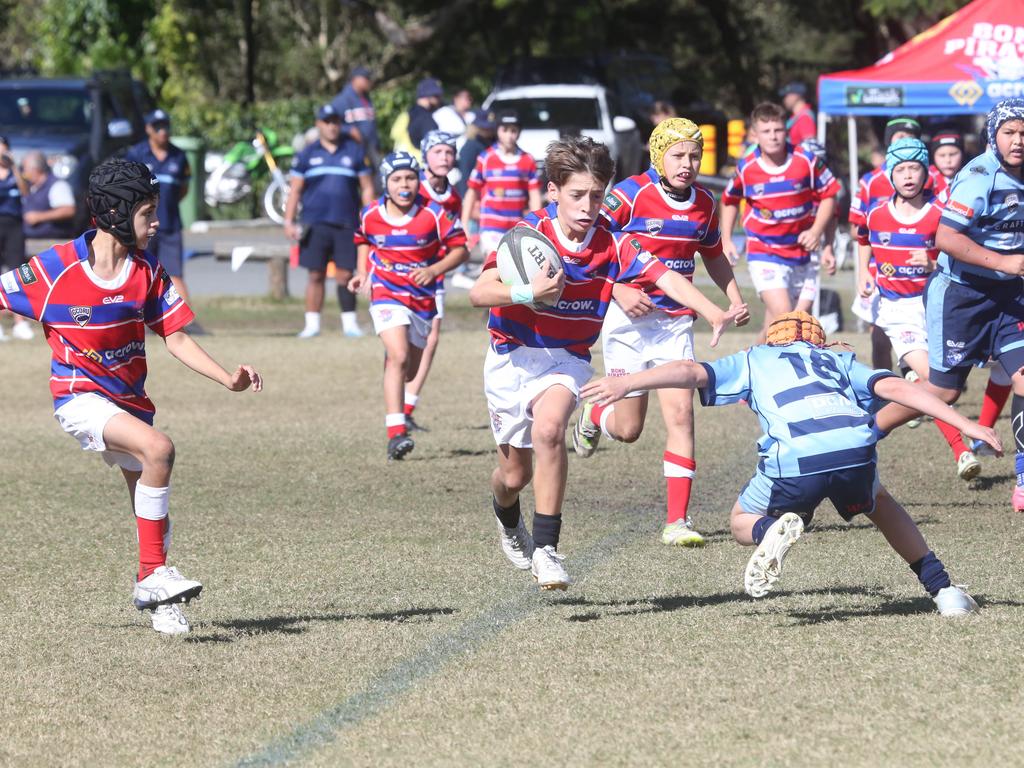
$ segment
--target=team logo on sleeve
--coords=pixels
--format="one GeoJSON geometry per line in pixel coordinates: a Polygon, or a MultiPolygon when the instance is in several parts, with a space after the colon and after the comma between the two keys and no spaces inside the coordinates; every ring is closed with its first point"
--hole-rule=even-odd
{"type": "Polygon", "coordinates": [[[635,238],[631,238],[629,242],[631,247],[633,247],[636,251],[636,258],[643,264],[647,264],[652,258],[651,254],[645,251],[641,243],[635,238]]]}
{"type": "Polygon", "coordinates": [[[37,277],[30,265],[26,263],[19,266],[18,271],[23,285],[27,286],[37,282],[37,277]]]}
{"type": "Polygon", "coordinates": [[[68,306],[69,313],[74,321],[82,327],[85,327],[91,319],[92,313],[92,306],[68,306]]]}
{"type": "Polygon", "coordinates": [[[9,294],[17,293],[21,290],[14,271],[11,271],[0,274],[0,285],[5,292],[9,294]]]}
{"type": "Polygon", "coordinates": [[[664,219],[658,218],[648,218],[646,221],[646,230],[652,235],[656,235],[660,233],[664,226],[664,219]]]}
{"type": "Polygon", "coordinates": [[[610,211],[614,212],[620,208],[622,204],[621,200],[613,194],[609,192],[606,195],[604,199],[604,204],[610,211]]]}
{"type": "Polygon", "coordinates": [[[163,299],[168,305],[172,305],[180,300],[180,296],[176,288],[172,283],[168,288],[163,295],[163,299]]]}
{"type": "Polygon", "coordinates": [[[1017,193],[1011,193],[1006,196],[1005,200],[1005,204],[1011,211],[1015,211],[1019,206],[1019,197],[1017,193]]]}
{"type": "Polygon", "coordinates": [[[966,218],[973,218],[975,213],[973,208],[955,200],[950,200],[947,204],[947,208],[953,212],[958,214],[966,218]]]}

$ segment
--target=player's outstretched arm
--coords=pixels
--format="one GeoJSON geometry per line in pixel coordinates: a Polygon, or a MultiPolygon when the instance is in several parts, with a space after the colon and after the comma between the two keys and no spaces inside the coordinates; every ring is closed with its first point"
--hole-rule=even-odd
{"type": "Polygon", "coordinates": [[[1006,273],[1024,276],[1024,254],[1004,255],[988,249],[974,241],[968,236],[940,222],[936,232],[936,248],[965,263],[1006,273]]]}
{"type": "MultiPolygon", "coordinates": [[[[733,268],[728,258],[714,257],[704,260],[705,267],[709,275],[718,287],[730,299],[730,306],[737,307],[747,307],[739,289],[733,268]]],[[[734,318],[735,325],[739,327],[748,324],[750,317],[749,311],[747,310],[734,318]]]]}
{"type": "Polygon", "coordinates": [[[951,425],[969,437],[982,440],[991,446],[998,454],[1002,456],[1002,445],[999,437],[993,429],[982,426],[964,417],[943,401],[919,385],[907,381],[901,377],[887,376],[875,382],[873,390],[877,397],[903,405],[951,425]]]}
{"type": "Polygon", "coordinates": [[[739,212],[739,206],[723,203],[721,210],[721,219],[720,219],[722,238],[723,252],[731,264],[735,266],[740,256],[733,240],[733,231],[739,212]]]}
{"type": "Polygon", "coordinates": [[[232,391],[243,391],[251,386],[254,392],[262,391],[262,378],[251,365],[239,365],[234,372],[230,373],[221,366],[190,336],[184,331],[178,331],[165,337],[165,343],[170,353],[189,368],[221,384],[232,391]]]}
{"type": "Polygon", "coordinates": [[[581,391],[581,396],[600,405],[607,405],[621,399],[631,392],[665,388],[676,388],[691,389],[705,387],[708,382],[707,372],[702,365],[692,361],[677,361],[629,375],[605,377],[587,384],[581,391]]]}
{"type": "Polygon", "coordinates": [[[350,292],[357,293],[361,292],[364,287],[368,287],[367,277],[368,275],[368,263],[369,245],[362,244],[357,247],[357,267],[355,273],[349,281],[347,287],[350,292]]]}
{"type": "Polygon", "coordinates": [[[469,293],[470,303],[476,307],[491,307],[538,302],[553,304],[557,302],[564,286],[565,275],[564,270],[559,270],[554,277],[548,277],[545,271],[537,272],[528,286],[510,286],[503,283],[500,279],[497,268],[489,268],[482,272],[469,293]]]}
{"type": "Polygon", "coordinates": [[[747,304],[735,305],[726,310],[721,309],[707,298],[702,292],[687,279],[677,272],[667,271],[656,281],[656,285],[674,300],[694,310],[712,326],[711,348],[717,346],[718,340],[729,324],[744,314],[749,315],[747,304]]]}

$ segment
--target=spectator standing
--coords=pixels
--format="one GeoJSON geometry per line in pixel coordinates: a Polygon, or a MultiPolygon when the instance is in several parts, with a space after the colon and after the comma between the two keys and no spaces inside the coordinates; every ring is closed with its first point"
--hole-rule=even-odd
{"type": "MultiPolygon", "coordinates": [[[[8,140],[4,137],[0,137],[0,274],[15,268],[25,260],[25,241],[22,225],[22,196],[27,190],[27,184],[19,174],[10,151],[8,140]]],[[[27,320],[16,315],[12,332],[13,337],[26,340],[33,338],[34,334],[27,320]]],[[[0,325],[0,341],[4,341],[8,338],[0,325]]],[[[0,317],[11,313],[0,312],[0,317]]]]}
{"type": "Polygon", "coordinates": [[[305,301],[305,325],[298,338],[308,338],[319,335],[328,260],[333,259],[336,269],[335,277],[341,313],[342,330],[345,336],[358,337],[363,335],[356,318],[356,296],[346,287],[357,264],[354,237],[361,207],[374,200],[374,188],[363,145],[342,131],[341,116],[331,103],[319,108],[316,117],[318,139],[296,155],[291,170],[291,188],[286,206],[284,228],[287,236],[300,244],[299,264],[309,271],[305,301]],[[302,204],[301,227],[295,222],[300,199],[302,204]]]}
{"type": "Polygon", "coordinates": [[[352,71],[349,82],[336,96],[331,104],[340,116],[352,139],[362,143],[368,161],[372,167],[376,167],[380,158],[380,145],[376,122],[375,109],[370,96],[373,85],[371,71],[363,66],[358,66],[352,71]]]}
{"type": "Polygon", "coordinates": [[[798,82],[792,82],[785,85],[779,92],[784,107],[790,112],[790,116],[786,123],[789,144],[799,146],[803,141],[816,138],[817,130],[815,114],[811,106],[806,100],[807,90],[805,84],[798,82]]]}
{"type": "MultiPolygon", "coordinates": [[[[184,279],[182,222],[179,203],[187,195],[191,170],[185,153],[170,141],[170,117],[164,110],[158,109],[145,115],[145,127],[147,138],[129,148],[125,155],[125,159],[143,163],[159,182],[159,200],[157,214],[159,225],[158,233],[150,242],[148,249],[155,256],[170,277],[180,296],[188,303],[191,299],[184,279]]],[[[192,322],[187,329],[190,333],[205,333],[197,322],[192,322]]]]}
{"type": "MultiPolygon", "coordinates": [[[[489,113],[484,109],[475,110],[473,120],[467,127],[464,143],[458,152],[457,168],[461,179],[454,185],[461,198],[465,196],[469,178],[476,164],[477,158],[489,147],[494,143],[496,127],[493,114],[489,113]]],[[[466,220],[462,222],[466,226],[466,220]]]]}
{"type": "Polygon", "coordinates": [[[434,111],[440,107],[443,94],[441,83],[437,79],[431,78],[424,78],[418,83],[416,91],[416,100],[409,110],[408,134],[416,156],[420,154],[419,148],[424,137],[429,131],[438,129],[438,125],[433,116],[434,111]]]}
{"type": "Polygon", "coordinates": [[[440,107],[432,114],[438,130],[449,134],[455,138],[457,142],[456,151],[465,143],[465,135],[467,128],[474,116],[472,109],[473,105],[473,98],[468,89],[462,88],[454,93],[451,104],[440,107]]]}
{"type": "Polygon", "coordinates": [[[31,151],[22,159],[22,175],[27,183],[28,187],[22,198],[23,231],[26,238],[59,238],[71,236],[76,209],[73,190],[68,182],[57,178],[52,174],[44,154],[39,151],[31,151]]]}

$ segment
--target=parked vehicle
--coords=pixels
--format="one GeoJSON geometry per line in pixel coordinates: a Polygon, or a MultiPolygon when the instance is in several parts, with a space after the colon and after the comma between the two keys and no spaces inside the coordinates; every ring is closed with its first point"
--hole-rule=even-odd
{"type": "Polygon", "coordinates": [[[276,223],[283,224],[289,186],[285,173],[296,151],[290,144],[280,143],[276,132],[269,129],[258,130],[254,140],[238,142],[224,154],[212,152],[207,153],[205,167],[207,174],[204,192],[207,204],[213,206],[237,203],[253,192],[254,186],[261,180],[269,177],[269,182],[264,189],[262,202],[265,213],[276,223]]]}
{"type": "Polygon", "coordinates": [[[54,175],[69,182],[75,194],[77,203],[76,227],[88,223],[84,200],[90,171],[101,161],[124,150],[145,137],[144,114],[154,108],[154,103],[144,84],[131,78],[127,71],[100,71],[87,78],[56,78],[24,77],[0,79],[0,133],[9,139],[14,158],[19,161],[28,152],[38,150],[46,155],[54,175]]]}

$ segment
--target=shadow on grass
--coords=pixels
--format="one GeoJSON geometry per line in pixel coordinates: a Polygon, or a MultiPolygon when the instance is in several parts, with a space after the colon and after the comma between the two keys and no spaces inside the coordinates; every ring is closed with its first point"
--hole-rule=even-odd
{"type": "Polygon", "coordinates": [[[1011,474],[1002,474],[1000,475],[985,475],[970,481],[970,488],[973,490],[988,490],[996,486],[1005,485],[1012,488],[1012,483],[1015,479],[1015,475],[1011,474]]]}
{"type": "Polygon", "coordinates": [[[391,623],[405,623],[415,621],[432,621],[435,617],[451,615],[456,612],[454,608],[415,608],[395,611],[367,613],[321,613],[275,616],[247,619],[234,619],[206,622],[199,627],[200,630],[207,627],[228,630],[229,634],[221,633],[191,635],[185,640],[196,643],[219,643],[232,642],[248,637],[265,634],[297,635],[307,631],[310,624],[318,622],[367,621],[377,621],[391,623]]]}
{"type": "MultiPolygon", "coordinates": [[[[875,596],[883,599],[880,604],[839,608],[826,608],[815,611],[787,611],[787,615],[793,619],[794,626],[805,626],[883,616],[904,616],[935,614],[935,606],[931,598],[921,595],[910,598],[898,598],[884,591],[867,589],[831,589],[825,593],[844,593],[865,596],[875,596]]],[[[1024,603],[1014,600],[990,599],[983,595],[973,595],[980,608],[1005,607],[1022,607],[1024,603]]],[[[781,591],[776,597],[783,597],[787,595],[805,595],[809,592],[786,593],[781,591]]]]}

